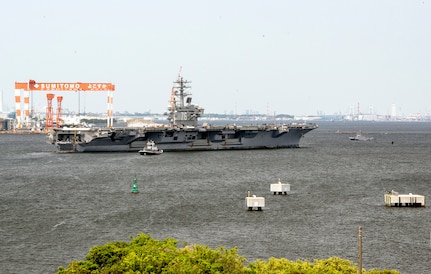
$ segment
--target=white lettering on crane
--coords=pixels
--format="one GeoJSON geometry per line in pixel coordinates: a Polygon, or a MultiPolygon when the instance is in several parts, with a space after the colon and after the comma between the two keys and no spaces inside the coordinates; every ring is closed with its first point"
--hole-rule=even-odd
{"type": "Polygon", "coordinates": [[[52,83],[38,83],[40,84],[35,84],[34,87],[39,90],[54,90],[65,91],[69,90],[71,91],[84,90],[103,91],[112,89],[113,88],[109,84],[103,83],[52,83]]]}

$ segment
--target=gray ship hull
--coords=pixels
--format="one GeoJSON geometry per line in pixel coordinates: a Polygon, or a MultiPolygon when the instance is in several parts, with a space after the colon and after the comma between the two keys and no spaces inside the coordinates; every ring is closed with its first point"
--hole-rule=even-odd
{"type": "Polygon", "coordinates": [[[276,129],[271,130],[255,129],[219,130],[215,129],[205,130],[191,130],[156,132],[150,132],[146,133],[146,137],[155,141],[159,148],[165,151],[193,151],[216,150],[264,149],[291,148],[299,147],[300,140],[303,135],[313,128],[292,128],[287,131],[280,131],[276,129]]]}
{"type": "Polygon", "coordinates": [[[159,148],[166,152],[173,151],[198,151],[221,150],[277,149],[282,148],[294,148],[299,147],[301,138],[308,132],[318,127],[313,124],[295,124],[295,125],[248,127],[230,127],[174,128],[169,129],[163,128],[127,129],[127,128],[103,130],[98,129],[81,131],[74,130],[54,129],[51,142],[55,143],[58,151],[67,152],[136,152],[142,149],[146,144],[148,140],[153,140],[159,148]],[[56,139],[55,136],[60,136],[60,140],[56,139]]]}
{"type": "Polygon", "coordinates": [[[54,144],[59,152],[128,152],[137,151],[146,145],[146,139],[142,130],[138,129],[119,128],[115,129],[107,128],[55,128],[57,129],[52,129],[48,135],[48,143],[54,144]]]}

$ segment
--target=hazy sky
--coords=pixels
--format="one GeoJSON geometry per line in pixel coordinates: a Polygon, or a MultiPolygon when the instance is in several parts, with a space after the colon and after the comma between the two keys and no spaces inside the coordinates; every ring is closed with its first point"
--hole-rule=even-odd
{"type": "MultiPolygon", "coordinates": [[[[162,113],[166,111],[172,85],[181,66],[183,77],[192,81],[193,102],[205,108],[205,113],[244,113],[248,110],[259,113],[304,115],[346,113],[353,107],[362,111],[389,115],[392,104],[396,104],[397,110],[406,115],[418,112],[431,113],[431,1],[401,0],[290,0],[170,1],[87,0],[63,1],[54,0],[24,1],[12,1],[0,0],[0,89],[3,93],[4,109],[14,111],[14,81],[27,82],[30,78],[40,82],[110,82],[116,85],[113,108],[117,111],[162,113]]],[[[73,111],[105,112],[107,108],[107,93],[94,93],[56,92],[64,97],[63,107],[73,111]]],[[[45,110],[46,105],[45,92],[33,93],[34,108],[45,110]]]]}

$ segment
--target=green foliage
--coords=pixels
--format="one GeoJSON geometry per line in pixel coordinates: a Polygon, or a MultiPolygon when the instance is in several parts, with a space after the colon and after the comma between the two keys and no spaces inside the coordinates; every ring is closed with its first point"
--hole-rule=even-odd
{"type": "Polygon", "coordinates": [[[222,247],[213,250],[205,246],[197,245],[192,245],[178,250],[178,255],[169,265],[165,270],[168,273],[243,273],[245,268],[244,264],[246,259],[236,254],[238,253],[236,248],[228,250],[222,247]]]}
{"type": "MultiPolygon", "coordinates": [[[[57,274],[69,274],[74,273],[83,274],[132,273],[216,273],[279,274],[290,273],[294,274],[341,273],[357,273],[357,266],[350,261],[335,257],[324,260],[315,260],[311,262],[299,260],[295,262],[282,258],[270,258],[267,262],[259,260],[250,263],[247,268],[245,258],[237,254],[237,248],[227,249],[222,246],[215,249],[200,245],[186,246],[182,248],[177,248],[178,240],[170,238],[161,241],[157,240],[146,234],[139,234],[136,238],[131,237],[130,243],[120,242],[107,243],[103,246],[96,246],[90,249],[85,261],[72,261],[67,268],[59,266],[57,274]]],[[[367,272],[363,269],[362,273],[369,274],[395,274],[400,272],[392,270],[381,270],[373,269],[367,272]]]]}
{"type": "MultiPolygon", "coordinates": [[[[268,262],[257,260],[249,264],[249,273],[256,274],[261,274],[265,273],[272,274],[321,274],[325,273],[332,274],[357,274],[357,265],[354,265],[351,261],[336,257],[332,257],[324,260],[315,260],[312,262],[299,260],[295,262],[282,258],[270,258],[268,262]]],[[[362,273],[367,274],[399,274],[399,272],[392,270],[380,270],[374,269],[370,271],[362,270],[362,273]]]]}
{"type": "Polygon", "coordinates": [[[86,257],[87,261],[93,264],[98,266],[100,268],[109,267],[116,264],[120,262],[125,255],[127,255],[127,251],[124,249],[127,247],[127,243],[121,242],[115,242],[113,243],[108,243],[101,247],[99,246],[93,247],[87,255],[86,257]]]}

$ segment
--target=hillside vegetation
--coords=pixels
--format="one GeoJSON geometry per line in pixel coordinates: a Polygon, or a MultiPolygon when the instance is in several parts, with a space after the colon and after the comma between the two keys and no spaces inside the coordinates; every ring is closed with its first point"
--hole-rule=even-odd
{"type": "MultiPolygon", "coordinates": [[[[59,266],[57,274],[83,274],[88,273],[97,274],[120,273],[236,273],[265,274],[272,273],[276,274],[289,273],[330,273],[357,274],[357,265],[348,260],[336,257],[332,257],[324,260],[304,261],[291,261],[281,258],[271,258],[267,261],[257,260],[248,264],[245,258],[237,254],[237,248],[227,249],[222,246],[213,250],[206,246],[196,245],[177,248],[178,240],[170,238],[160,241],[155,239],[146,234],[139,234],[128,243],[124,242],[111,242],[104,245],[91,248],[84,261],[72,261],[67,268],[59,266]]],[[[363,269],[361,273],[376,274],[394,274],[400,272],[393,270],[382,270],[372,269],[368,271],[363,269]]]]}

